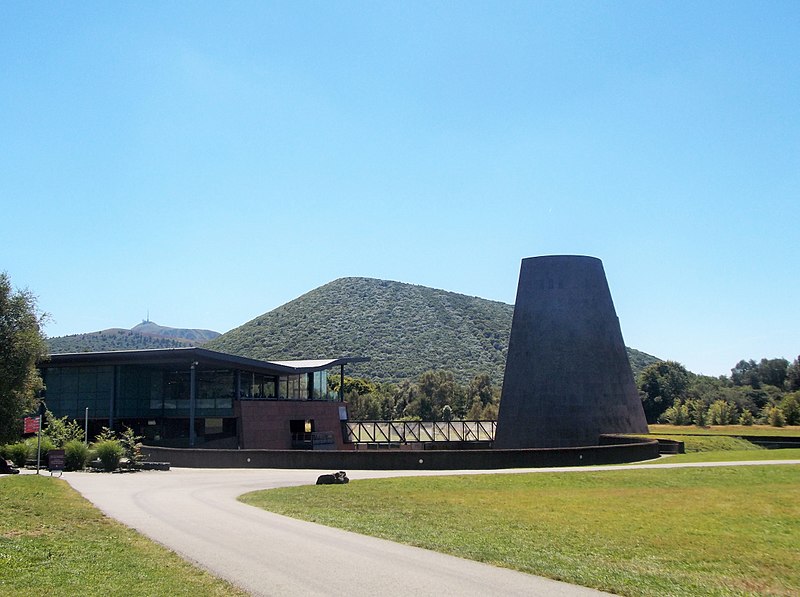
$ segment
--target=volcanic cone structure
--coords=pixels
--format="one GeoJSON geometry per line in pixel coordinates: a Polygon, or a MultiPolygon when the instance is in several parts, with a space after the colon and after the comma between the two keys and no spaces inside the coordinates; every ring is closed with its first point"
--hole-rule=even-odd
{"type": "Polygon", "coordinates": [[[596,446],[602,433],[648,433],[642,405],[635,384],[602,263],[598,258],[583,256],[545,256],[523,259],[521,267],[496,432],[495,448],[596,446]]]}

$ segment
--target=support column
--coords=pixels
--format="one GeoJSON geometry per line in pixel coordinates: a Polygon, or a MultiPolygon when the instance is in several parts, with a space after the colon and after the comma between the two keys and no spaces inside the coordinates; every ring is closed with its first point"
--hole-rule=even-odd
{"type": "Polygon", "coordinates": [[[344,364],[340,364],[340,379],[339,400],[340,402],[344,402],[344,364]]]}
{"type": "Polygon", "coordinates": [[[196,397],[196,367],[197,363],[193,362],[190,367],[190,385],[189,408],[189,443],[190,447],[195,447],[195,419],[196,397]]]}
{"type": "Polygon", "coordinates": [[[109,404],[109,423],[108,428],[112,430],[114,429],[115,420],[115,404],[117,395],[118,395],[120,383],[120,366],[116,365],[113,369],[113,381],[109,404]]]}

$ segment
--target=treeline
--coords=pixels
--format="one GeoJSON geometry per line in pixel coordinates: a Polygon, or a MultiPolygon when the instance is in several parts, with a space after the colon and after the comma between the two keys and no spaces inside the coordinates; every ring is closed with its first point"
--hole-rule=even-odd
{"type": "Polygon", "coordinates": [[[712,377],[692,374],[679,363],[669,360],[653,364],[644,369],[637,380],[648,423],[667,423],[677,425],[697,425],[764,424],[776,426],[800,425],[800,356],[791,363],[784,358],[739,361],[732,369],[730,376],[712,377]]]}
{"type": "Polygon", "coordinates": [[[121,350],[177,348],[187,346],[190,342],[182,340],[143,334],[127,330],[107,330],[99,332],[50,338],[46,339],[50,354],[121,350]]]}
{"type": "MultiPolygon", "coordinates": [[[[759,362],[741,360],[732,370],[731,376],[710,377],[691,373],[682,364],[672,361],[662,361],[646,366],[637,379],[637,385],[648,423],[668,423],[678,425],[766,424],[775,426],[800,425],[800,357],[791,363],[785,359],[763,359],[759,362]]],[[[451,371],[431,370],[425,372],[412,381],[385,383],[344,376],[344,395],[347,402],[351,419],[365,421],[408,420],[496,420],[499,408],[501,388],[493,385],[489,374],[478,374],[467,384],[460,383],[451,371]]],[[[333,374],[329,379],[329,387],[339,392],[340,377],[333,374]]]]}
{"type": "MultiPolygon", "coordinates": [[[[436,421],[461,420],[493,420],[497,418],[500,395],[500,388],[493,386],[489,374],[478,374],[467,384],[460,384],[452,372],[431,370],[421,374],[413,381],[402,381],[398,383],[383,383],[345,376],[344,381],[344,396],[349,405],[350,419],[364,421],[411,420],[436,421]]],[[[340,376],[332,374],[329,378],[329,386],[338,393],[340,384],[340,376]]]]}

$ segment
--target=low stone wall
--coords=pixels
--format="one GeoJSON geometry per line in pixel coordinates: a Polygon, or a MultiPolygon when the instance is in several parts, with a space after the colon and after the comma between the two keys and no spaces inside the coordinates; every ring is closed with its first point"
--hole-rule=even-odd
{"type": "Polygon", "coordinates": [[[495,449],[456,451],[450,450],[427,450],[421,451],[383,450],[343,451],[182,449],[145,446],[141,450],[147,460],[168,462],[174,467],[209,468],[276,468],[342,470],[479,470],[610,464],[624,463],[659,458],[658,441],[646,439],[605,437],[600,439],[603,445],[571,448],[495,449]]]}

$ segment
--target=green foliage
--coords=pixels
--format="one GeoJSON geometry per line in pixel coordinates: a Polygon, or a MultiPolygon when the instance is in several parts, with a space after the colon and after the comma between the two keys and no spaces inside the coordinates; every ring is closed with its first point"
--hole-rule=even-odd
{"type": "Polygon", "coordinates": [[[220,335],[215,331],[197,329],[183,329],[160,326],[152,322],[146,321],[129,330],[116,328],[90,333],[72,335],[47,339],[49,352],[53,354],[58,353],[67,353],[118,350],[175,348],[189,346],[201,346],[211,339],[220,335]]]}
{"type": "Polygon", "coordinates": [[[89,449],[82,440],[73,439],[66,442],[63,446],[65,453],[65,466],[66,470],[71,471],[81,470],[86,466],[90,454],[89,449]]]}
{"type": "Polygon", "coordinates": [[[53,443],[56,448],[64,447],[67,443],[73,440],[77,440],[83,442],[85,438],[84,429],[77,421],[70,419],[66,416],[56,419],[52,412],[47,411],[45,418],[47,424],[43,432],[53,443]]]}
{"type": "Polygon", "coordinates": [[[28,447],[28,458],[32,460],[37,460],[37,450],[40,450],[40,458],[42,463],[46,462],[48,453],[51,449],[55,449],[56,447],[50,438],[43,433],[41,437],[41,442],[39,442],[36,436],[31,437],[25,440],[25,443],[28,447]]]}
{"type": "Polygon", "coordinates": [[[12,460],[16,466],[21,468],[24,467],[28,458],[29,450],[28,444],[24,442],[19,442],[6,446],[5,450],[6,458],[12,460]]]}
{"type": "Polygon", "coordinates": [[[786,425],[800,425],[800,391],[787,394],[782,398],[779,406],[783,413],[786,425]]]}
{"type": "Polygon", "coordinates": [[[141,445],[141,440],[144,439],[140,436],[136,436],[131,428],[127,428],[121,433],[119,442],[123,450],[123,456],[128,460],[128,468],[133,468],[142,462],[141,445]]]}
{"type": "Polygon", "coordinates": [[[664,361],[651,364],[644,369],[638,379],[638,384],[641,394],[644,411],[648,423],[656,422],[661,415],[677,400],[686,398],[689,385],[689,373],[681,364],[674,361],[664,361]]]}
{"type": "Polygon", "coordinates": [[[685,425],[689,425],[692,421],[689,410],[689,406],[678,398],[672,406],[666,409],[659,418],[659,422],[682,426],[685,425]]]}
{"type": "Polygon", "coordinates": [[[95,436],[95,443],[97,443],[109,440],[116,440],[116,433],[108,427],[103,426],[100,433],[95,436]]]}
{"type": "Polygon", "coordinates": [[[728,425],[733,423],[736,419],[737,412],[735,406],[723,400],[717,400],[709,407],[709,423],[713,425],[728,425]]]}
{"type": "Polygon", "coordinates": [[[800,355],[787,368],[787,373],[786,386],[788,391],[796,391],[800,390],[800,355]]]}
{"type": "Polygon", "coordinates": [[[776,406],[770,406],[765,409],[764,414],[764,418],[767,423],[768,424],[775,427],[783,427],[786,423],[786,419],[783,413],[782,409],[776,406]]]}
{"type": "MultiPolygon", "coordinates": [[[[345,377],[345,387],[353,388],[345,394],[351,419],[364,421],[381,420],[462,420],[496,420],[498,411],[499,393],[492,385],[488,375],[476,376],[467,387],[459,383],[450,371],[426,371],[413,382],[371,384],[366,381],[345,377]]],[[[333,382],[338,388],[338,375],[333,382]]]]}
{"type": "MultiPolygon", "coordinates": [[[[495,385],[502,383],[513,312],[513,305],[410,284],[365,278],[342,278],[320,287],[208,342],[206,348],[259,359],[273,360],[323,358],[345,354],[369,356],[371,361],[353,366],[351,370],[354,376],[381,382],[398,382],[414,380],[431,368],[453,372],[454,379],[463,384],[480,374],[487,374],[495,385]]],[[[629,357],[635,369],[658,360],[649,355],[629,349],[629,357]]],[[[469,405],[450,404],[455,413],[468,410],[469,405]]]]}
{"type": "Polygon", "coordinates": [[[45,315],[38,312],[35,295],[26,290],[12,290],[10,279],[6,273],[0,271],[0,444],[16,440],[21,436],[23,415],[35,409],[37,396],[43,385],[36,364],[47,355],[47,349],[42,330],[45,315]]]}
{"type": "Polygon", "coordinates": [[[752,412],[748,410],[744,410],[740,416],[738,421],[738,425],[751,426],[754,424],[755,420],[752,412]]]}
{"type": "Polygon", "coordinates": [[[103,469],[107,472],[112,472],[118,468],[120,461],[124,454],[124,449],[118,440],[106,439],[93,444],[92,451],[96,457],[100,460],[103,469]]]}

